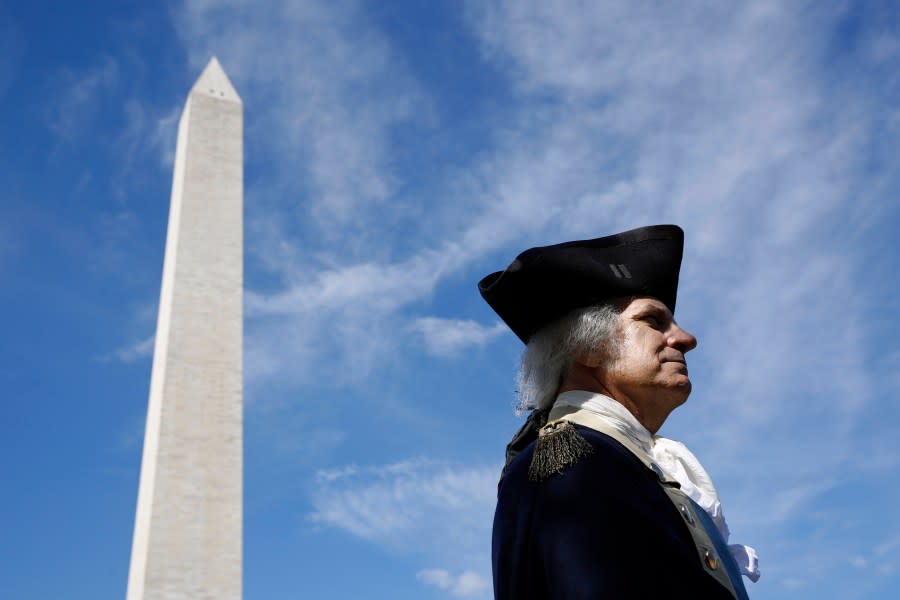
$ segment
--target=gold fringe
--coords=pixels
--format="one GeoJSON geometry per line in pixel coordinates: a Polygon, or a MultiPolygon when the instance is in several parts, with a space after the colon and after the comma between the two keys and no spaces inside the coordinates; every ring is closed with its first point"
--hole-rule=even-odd
{"type": "Polygon", "coordinates": [[[558,420],[549,423],[541,429],[536,443],[528,473],[529,480],[535,482],[543,482],[564,471],[578,462],[582,458],[592,453],[593,449],[570,422],[562,420],[558,420]]]}

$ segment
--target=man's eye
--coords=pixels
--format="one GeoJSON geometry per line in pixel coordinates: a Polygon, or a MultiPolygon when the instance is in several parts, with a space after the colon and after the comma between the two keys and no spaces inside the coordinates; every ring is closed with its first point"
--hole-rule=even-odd
{"type": "Polygon", "coordinates": [[[660,323],[659,319],[653,316],[647,316],[642,319],[646,322],[652,327],[657,328],[660,324],[660,323]]]}

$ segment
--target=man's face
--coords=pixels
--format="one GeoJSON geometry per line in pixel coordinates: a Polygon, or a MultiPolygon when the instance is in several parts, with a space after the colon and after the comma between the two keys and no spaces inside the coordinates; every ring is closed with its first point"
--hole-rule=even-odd
{"type": "Polygon", "coordinates": [[[655,432],[673,409],[685,402],[692,389],[684,354],[697,346],[696,338],[678,325],[667,307],[660,301],[654,298],[645,297],[633,300],[619,316],[617,325],[618,347],[615,355],[598,376],[611,395],[629,408],[648,429],[655,432]]]}

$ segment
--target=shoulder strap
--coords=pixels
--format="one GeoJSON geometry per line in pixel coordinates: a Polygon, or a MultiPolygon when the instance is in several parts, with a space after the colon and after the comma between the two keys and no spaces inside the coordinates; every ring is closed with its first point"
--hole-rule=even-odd
{"type": "Polygon", "coordinates": [[[738,600],[749,600],[738,570],[735,574],[729,567],[735,560],[727,551],[724,541],[708,516],[698,514],[703,510],[682,491],[678,482],[666,474],[653,460],[650,456],[614,427],[594,413],[574,407],[562,406],[551,409],[548,423],[556,421],[566,421],[584,426],[604,434],[619,442],[655,474],[660,486],[684,520],[694,542],[701,563],[705,571],[714,578],[738,600]],[[713,539],[714,535],[722,543],[716,544],[713,539]],[[712,527],[713,531],[708,531],[712,527]]]}

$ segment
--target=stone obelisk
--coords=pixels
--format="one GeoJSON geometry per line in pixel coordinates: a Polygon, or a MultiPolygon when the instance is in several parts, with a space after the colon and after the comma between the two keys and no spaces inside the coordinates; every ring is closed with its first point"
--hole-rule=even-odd
{"type": "Polygon", "coordinates": [[[240,599],[242,591],[242,331],[243,230],[243,103],[216,59],[212,59],[190,91],[179,123],[170,210],[134,534],[126,600],[240,599]]]}

